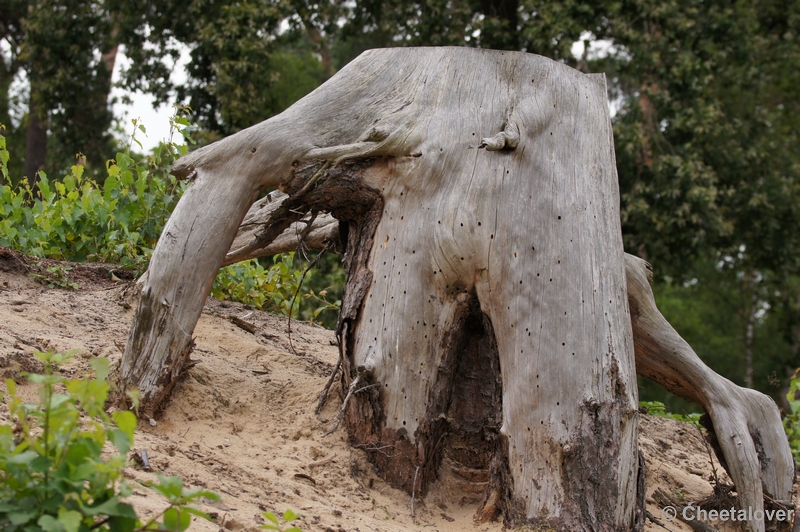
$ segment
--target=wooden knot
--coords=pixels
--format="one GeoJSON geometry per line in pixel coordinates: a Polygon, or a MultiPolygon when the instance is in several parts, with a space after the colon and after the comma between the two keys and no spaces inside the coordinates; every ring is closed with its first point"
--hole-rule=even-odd
{"type": "Polygon", "coordinates": [[[520,132],[518,127],[516,124],[507,122],[501,132],[492,137],[482,138],[479,148],[484,148],[488,151],[499,151],[504,149],[513,150],[518,146],[520,138],[520,132]]]}

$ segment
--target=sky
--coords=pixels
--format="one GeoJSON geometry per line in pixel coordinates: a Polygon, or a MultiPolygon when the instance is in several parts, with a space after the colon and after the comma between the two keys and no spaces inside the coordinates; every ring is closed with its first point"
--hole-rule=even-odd
{"type": "MultiPolygon", "coordinates": [[[[112,89],[111,96],[117,100],[113,107],[114,116],[122,120],[124,129],[128,135],[134,130],[132,120],[137,119],[138,123],[144,125],[147,134],[137,133],[136,138],[142,145],[143,150],[147,153],[161,141],[169,139],[169,118],[175,113],[171,105],[163,105],[159,107],[154,107],[152,96],[136,92],[131,92],[116,87],[112,89]],[[127,95],[131,100],[130,104],[121,103],[121,97],[127,95]]],[[[173,83],[180,83],[186,80],[185,66],[189,60],[188,49],[182,55],[172,71],[171,79],[173,83]]],[[[127,67],[130,63],[124,52],[124,48],[121,47],[118,53],[112,78],[114,84],[119,80],[120,70],[127,67]]],[[[173,138],[173,142],[184,144],[184,138],[177,133],[173,138]]]]}

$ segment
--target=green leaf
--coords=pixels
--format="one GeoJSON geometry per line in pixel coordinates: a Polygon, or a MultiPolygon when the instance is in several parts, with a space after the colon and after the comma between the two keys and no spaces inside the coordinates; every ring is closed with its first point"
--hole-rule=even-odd
{"type": "Polygon", "coordinates": [[[132,437],[137,426],[137,418],[131,411],[121,411],[119,410],[112,413],[112,418],[117,426],[132,437]]]}
{"type": "Polygon", "coordinates": [[[58,521],[57,519],[50,515],[42,515],[37,522],[41,530],[45,532],[64,532],[65,528],[63,524],[58,521]]]}
{"type": "Polygon", "coordinates": [[[184,506],[182,509],[182,511],[202,518],[211,521],[214,519],[208,514],[192,507],[184,506]]]}
{"type": "Polygon", "coordinates": [[[164,528],[168,530],[180,532],[187,529],[191,523],[191,514],[180,511],[174,507],[171,507],[164,513],[163,518],[164,528]]]}
{"type": "Polygon", "coordinates": [[[117,496],[115,496],[99,504],[89,507],[84,507],[84,511],[86,515],[95,516],[100,516],[104,515],[109,516],[132,517],[136,517],[135,512],[130,504],[121,502],[117,496]]]}
{"type": "Polygon", "coordinates": [[[67,510],[63,507],[59,509],[58,521],[62,524],[65,531],[68,532],[78,532],[82,520],[82,516],[79,512],[72,510],[67,510]]]}
{"type": "Polygon", "coordinates": [[[29,465],[35,459],[39,457],[38,453],[34,451],[26,451],[10,457],[6,460],[11,464],[22,465],[29,465]]]}
{"type": "Polygon", "coordinates": [[[12,524],[17,525],[22,525],[29,522],[36,517],[37,513],[36,511],[19,511],[17,512],[13,512],[8,514],[8,519],[12,524]]]}
{"type": "Polygon", "coordinates": [[[125,455],[129,452],[133,442],[133,438],[131,434],[120,429],[114,429],[109,432],[111,442],[115,445],[121,454],[125,455]]]}
{"type": "Polygon", "coordinates": [[[172,476],[165,476],[158,474],[158,483],[148,482],[147,485],[151,488],[157,491],[163,495],[168,499],[172,501],[176,501],[180,499],[182,495],[183,482],[180,478],[172,476]]]}
{"type": "Polygon", "coordinates": [[[105,380],[107,376],[109,371],[109,367],[110,363],[108,359],[103,357],[96,357],[89,360],[89,362],[92,368],[95,372],[95,378],[98,380],[105,380]]]}

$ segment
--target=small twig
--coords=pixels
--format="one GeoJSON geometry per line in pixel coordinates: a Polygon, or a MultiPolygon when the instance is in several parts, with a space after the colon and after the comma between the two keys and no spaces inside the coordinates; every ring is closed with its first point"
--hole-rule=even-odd
{"type": "Polygon", "coordinates": [[[387,457],[392,458],[398,455],[395,453],[388,453],[383,451],[386,449],[392,449],[394,445],[388,445],[378,446],[375,444],[358,444],[353,447],[362,449],[365,451],[374,452],[378,452],[382,454],[387,457]]]}
{"type": "Polygon", "coordinates": [[[326,465],[332,462],[336,459],[338,455],[336,454],[335,454],[325,459],[314,462],[308,464],[307,467],[311,468],[326,465]]]}
{"type": "Polygon", "coordinates": [[[309,221],[300,220],[307,225],[302,232],[296,231],[298,243],[297,248],[297,253],[301,254],[303,258],[307,261],[309,260],[306,252],[308,248],[305,244],[305,239],[310,233],[313,229],[313,223],[316,219],[319,214],[315,212],[312,212],[309,221]]]}
{"type": "Polygon", "coordinates": [[[316,414],[320,413],[326,404],[329,391],[341,366],[342,360],[341,346],[340,348],[340,355],[332,372],[326,384],[320,394],[318,398],[318,404],[316,410],[316,414]]]}
{"type": "Polygon", "coordinates": [[[93,524],[90,528],[90,530],[93,530],[101,526],[106,524],[111,518],[112,517],[107,517],[93,524]]]}
{"type": "Polygon", "coordinates": [[[143,468],[148,470],[151,469],[147,453],[145,449],[141,450],[140,455],[142,460],[142,464],[143,468]]]}
{"type": "Polygon", "coordinates": [[[287,318],[288,322],[288,334],[289,344],[292,351],[296,356],[299,356],[293,345],[291,335],[291,328],[292,314],[295,302],[301,289],[305,278],[310,269],[313,268],[324,254],[330,248],[330,244],[326,244],[326,245],[304,271],[299,282],[290,304],[289,310],[289,314],[287,318]]]}
{"type": "Polygon", "coordinates": [[[417,485],[417,481],[419,469],[419,466],[416,466],[413,484],[411,498],[411,516],[413,520],[415,517],[415,497],[417,485]]]}
{"type": "Polygon", "coordinates": [[[343,402],[339,412],[336,418],[334,426],[328,431],[322,437],[328,436],[337,430],[343,417],[349,400],[352,396],[356,390],[357,386],[361,380],[361,375],[358,375],[352,382],[349,387],[348,392],[343,402]]]}
{"type": "Polygon", "coordinates": [[[304,479],[310,481],[312,484],[317,485],[317,483],[315,479],[309,475],[308,475],[304,473],[294,473],[294,478],[304,479]]]}
{"type": "Polygon", "coordinates": [[[655,524],[660,527],[671,532],[672,532],[671,529],[667,528],[664,524],[654,517],[652,513],[646,510],[645,511],[645,515],[647,519],[648,519],[655,524]]]}
{"type": "Polygon", "coordinates": [[[710,464],[712,468],[712,472],[714,479],[715,486],[719,486],[720,484],[716,468],[714,464],[713,455],[712,455],[710,446],[707,439],[700,426],[696,426],[702,440],[704,444],[709,458],[710,464]]]}
{"type": "Polygon", "coordinates": [[[252,334],[255,334],[257,329],[255,325],[244,320],[238,317],[231,315],[227,316],[227,318],[231,323],[244,330],[252,334]]]}

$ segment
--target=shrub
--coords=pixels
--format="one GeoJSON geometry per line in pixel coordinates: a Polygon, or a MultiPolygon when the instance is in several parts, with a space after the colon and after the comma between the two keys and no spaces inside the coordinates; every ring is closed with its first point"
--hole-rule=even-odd
{"type": "Polygon", "coordinates": [[[663,402],[655,401],[640,401],[639,406],[645,408],[650,415],[686,422],[699,427],[702,414],[697,413],[679,414],[667,411],[666,407],[663,402]]]}
{"type": "Polygon", "coordinates": [[[785,413],[783,421],[785,431],[787,435],[792,453],[796,462],[800,465],[800,376],[795,374],[794,378],[791,379],[788,392],[786,396],[790,408],[790,412],[785,413]]]}
{"type": "MultiPolygon", "coordinates": [[[[39,173],[38,190],[32,191],[24,181],[14,188],[6,167],[9,157],[4,136],[0,135],[0,244],[35,256],[60,260],[115,262],[143,273],[166,222],[187,185],[168,173],[175,159],[186,152],[188,147],[170,142],[161,143],[149,157],[133,154],[130,149],[137,142],[135,133],[145,128],[134,120],[134,129],[128,147],[106,163],[104,180],[100,183],[84,175],[84,166],[73,164],[69,173],[60,180],[51,180],[44,172],[39,173]]],[[[243,302],[261,309],[295,317],[314,320],[325,310],[339,311],[340,301],[328,302],[326,289],[310,290],[295,297],[304,273],[295,268],[295,255],[290,253],[273,257],[273,265],[267,269],[258,261],[252,260],[222,268],[213,286],[212,293],[215,298],[243,302]]],[[[59,267],[53,267],[39,279],[56,287],[75,288],[59,267]]],[[[171,122],[172,127],[187,138],[190,126],[187,118],[176,115],[171,122]]],[[[313,278],[310,272],[305,280],[313,278]]]]}
{"type": "Polygon", "coordinates": [[[210,518],[187,504],[202,497],[218,500],[217,494],[203,490],[185,490],[180,479],[172,477],[159,477],[159,482],[149,485],[168,499],[169,505],[159,516],[145,523],[140,521],[131,505],[121,500],[132,491],[123,478],[126,456],[133,444],[136,417],[130,411],[115,411],[110,417],[103,408],[110,388],[105,380],[108,370],[108,360],[103,358],[91,359],[95,377],[82,379],[67,379],[58,374],[57,367],[69,361],[69,355],[36,352],[36,356],[44,363],[44,374],[26,374],[29,380],[38,385],[39,403],[24,404],[13,380],[6,380],[8,406],[14,426],[0,424],[0,529],[12,531],[81,532],[92,530],[123,532],[137,530],[186,530],[193,515],[210,518]],[[115,449],[106,459],[102,455],[107,442],[115,449]]]}
{"type": "MultiPolygon", "coordinates": [[[[25,181],[14,188],[6,167],[9,155],[5,147],[5,139],[0,135],[0,244],[39,257],[75,261],[103,261],[120,263],[140,270],[144,269],[166,221],[187,185],[169,174],[169,169],[176,158],[186,152],[186,146],[163,142],[147,157],[132,155],[130,150],[119,151],[105,166],[106,175],[102,185],[84,175],[84,167],[79,164],[71,165],[70,173],[59,180],[51,180],[44,172],[39,172],[38,190],[32,191],[25,181]]],[[[185,120],[174,125],[183,128],[185,120]]]]}
{"type": "Polygon", "coordinates": [[[215,298],[242,302],[263,310],[314,321],[323,311],[330,310],[338,312],[341,304],[340,299],[330,303],[326,298],[328,292],[324,289],[317,293],[312,289],[300,293],[301,282],[306,283],[313,279],[315,272],[309,270],[303,279],[303,271],[295,268],[295,253],[291,252],[273,256],[273,264],[266,270],[259,261],[254,259],[238,263],[222,268],[216,278],[210,294],[215,298]]]}

